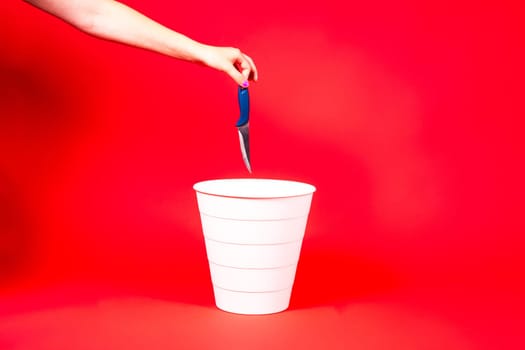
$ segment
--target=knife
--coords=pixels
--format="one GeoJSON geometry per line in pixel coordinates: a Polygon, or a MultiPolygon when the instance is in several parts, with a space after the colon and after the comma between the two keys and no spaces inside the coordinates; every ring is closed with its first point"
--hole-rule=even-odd
{"type": "Polygon", "coordinates": [[[240,116],[236,124],[238,131],[242,156],[244,162],[247,168],[250,173],[252,172],[250,161],[249,134],[249,109],[250,109],[248,88],[244,88],[239,86],[238,89],[238,100],[240,112],[240,116]]]}

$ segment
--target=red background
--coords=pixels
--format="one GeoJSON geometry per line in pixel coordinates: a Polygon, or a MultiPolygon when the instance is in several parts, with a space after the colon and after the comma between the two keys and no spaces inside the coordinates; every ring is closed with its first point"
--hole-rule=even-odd
{"type": "Polygon", "coordinates": [[[467,349],[522,348],[524,242],[524,49],[523,6],[517,1],[480,2],[468,1],[324,1],[320,3],[270,0],[258,3],[191,2],[130,0],[125,2],[166,25],[205,43],[236,46],[255,58],[261,79],[251,87],[251,140],[253,176],[307,181],[316,187],[289,312],[252,318],[216,311],[192,184],[206,179],[248,176],[242,162],[234,123],[238,116],[235,84],[223,73],[138,49],[94,38],[18,0],[0,3],[0,348],[202,348],[222,345],[228,348],[266,348],[467,349]]]}

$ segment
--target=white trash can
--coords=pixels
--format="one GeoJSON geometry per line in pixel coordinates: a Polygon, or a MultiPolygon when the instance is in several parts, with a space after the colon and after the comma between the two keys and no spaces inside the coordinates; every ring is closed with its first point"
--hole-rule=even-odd
{"type": "Polygon", "coordinates": [[[311,202],[315,187],[309,184],[293,181],[247,178],[203,181],[194,185],[202,224],[216,304],[219,309],[229,312],[241,314],[268,314],[282,311],[288,308],[311,202]]]}

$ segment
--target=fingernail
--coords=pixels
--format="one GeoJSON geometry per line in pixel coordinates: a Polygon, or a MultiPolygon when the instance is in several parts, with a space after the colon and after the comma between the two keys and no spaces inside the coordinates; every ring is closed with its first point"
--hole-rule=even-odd
{"type": "Polygon", "coordinates": [[[246,88],[246,87],[250,86],[249,85],[248,81],[244,81],[242,84],[242,86],[246,88]]]}

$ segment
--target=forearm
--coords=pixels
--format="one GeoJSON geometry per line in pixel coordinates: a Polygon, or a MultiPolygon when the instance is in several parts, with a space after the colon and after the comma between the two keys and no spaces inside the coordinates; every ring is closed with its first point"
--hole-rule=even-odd
{"type": "Polygon", "coordinates": [[[200,63],[203,45],[152,20],[122,3],[111,0],[66,0],[62,1],[52,0],[24,0],[62,19],[83,31],[98,37],[158,52],[176,58],[200,63]]]}
{"type": "Polygon", "coordinates": [[[231,47],[219,47],[203,44],[189,38],[156,22],[127,6],[117,1],[109,0],[24,0],[33,5],[62,19],[83,31],[102,38],[146,49],[187,61],[197,62],[226,73],[241,86],[248,87],[248,80],[257,81],[257,70],[252,59],[238,49],[231,47]]]}

